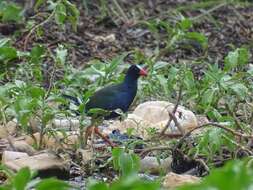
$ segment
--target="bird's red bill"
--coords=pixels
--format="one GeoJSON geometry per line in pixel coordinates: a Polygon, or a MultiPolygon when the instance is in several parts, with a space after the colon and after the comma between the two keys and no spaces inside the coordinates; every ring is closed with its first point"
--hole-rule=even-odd
{"type": "Polygon", "coordinates": [[[144,69],[140,69],[140,70],[139,74],[143,76],[147,76],[148,74],[146,70],[144,69]]]}

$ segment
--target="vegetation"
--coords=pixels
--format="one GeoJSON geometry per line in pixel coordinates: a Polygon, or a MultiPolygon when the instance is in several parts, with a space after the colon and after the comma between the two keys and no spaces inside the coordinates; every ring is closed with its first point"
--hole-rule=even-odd
{"type": "MultiPolygon", "coordinates": [[[[124,72],[128,65],[123,63],[141,63],[148,68],[149,74],[147,78],[140,81],[138,94],[134,105],[149,100],[164,100],[183,105],[195,113],[206,117],[211,122],[199,126],[175,140],[164,140],[159,136],[150,141],[140,139],[124,143],[124,148],[107,148],[105,152],[107,156],[99,167],[94,164],[97,158],[104,154],[94,153],[92,162],[85,166],[78,160],[73,160],[83,170],[87,169],[85,179],[94,171],[100,171],[105,168],[115,173],[114,178],[106,182],[90,179],[86,189],[99,190],[141,189],[152,190],[161,189],[162,174],[152,181],[141,178],[138,174],[141,154],[135,153],[134,144],[145,144],[145,150],[152,148],[160,154],[154,154],[159,160],[171,154],[175,163],[179,160],[188,169],[189,162],[194,163],[198,177],[207,175],[200,184],[180,187],[179,190],[198,189],[249,189],[252,185],[252,163],[253,88],[252,43],[242,38],[248,35],[247,28],[236,37],[229,37],[224,28],[228,27],[219,13],[219,9],[238,16],[239,21],[229,17],[237,30],[244,26],[247,15],[241,13],[245,9],[253,10],[252,3],[244,1],[194,1],[188,4],[177,3],[171,12],[160,10],[158,15],[151,11],[149,16],[145,15],[146,7],[134,6],[115,0],[107,1],[103,0],[91,2],[86,0],[76,2],[67,0],[39,0],[32,4],[33,16],[27,16],[27,7],[12,1],[0,0],[0,124],[6,127],[9,121],[16,119],[20,127],[19,133],[33,136],[34,131],[39,131],[41,139],[33,146],[39,151],[45,147],[42,140],[43,135],[56,136],[59,132],[67,137],[67,129],[53,128],[50,124],[55,118],[76,116],[77,110],[82,114],[78,116],[79,126],[79,141],[73,148],[73,152],[84,147],[83,134],[91,119],[84,113],[85,105],[95,90],[109,84],[123,81],[124,72]],[[122,27],[125,33],[104,37],[100,29],[90,35],[93,30],[100,27],[108,33],[114,32],[111,28],[118,30],[122,27]],[[79,107],[69,102],[61,96],[63,92],[78,98],[82,103],[79,107]],[[31,120],[35,120],[39,123],[34,130],[31,120]],[[124,37],[132,31],[134,39],[124,37]],[[202,131],[197,135],[191,135],[197,130],[202,131]],[[165,147],[162,151],[158,150],[161,144],[165,147]],[[214,39],[212,35],[222,35],[214,39]],[[128,8],[133,12],[128,14],[128,8]],[[123,28],[129,26],[129,30],[123,28]]],[[[25,167],[15,174],[2,166],[2,171],[7,179],[0,189],[15,189],[19,190],[30,189],[75,189],[79,188],[57,179],[39,179],[34,172],[25,167]]],[[[159,135],[150,129],[151,137],[159,135]]],[[[174,171],[178,169],[174,163],[174,171]]],[[[96,113],[102,110],[92,110],[96,113]]]]}

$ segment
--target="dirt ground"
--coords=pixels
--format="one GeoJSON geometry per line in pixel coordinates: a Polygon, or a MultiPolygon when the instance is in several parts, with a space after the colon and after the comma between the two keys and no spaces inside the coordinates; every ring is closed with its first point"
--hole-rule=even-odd
{"type": "MultiPolygon", "coordinates": [[[[70,26],[61,31],[53,22],[49,23],[44,26],[44,34],[40,37],[31,36],[28,42],[28,49],[37,43],[41,43],[47,46],[48,48],[53,49],[59,44],[68,44],[69,50],[69,61],[77,67],[84,65],[92,59],[98,59],[105,60],[123,52],[137,49],[148,53],[153,51],[157,45],[153,35],[138,21],[153,19],[158,19],[165,20],[172,23],[178,20],[179,11],[184,16],[193,20],[194,24],[192,31],[198,31],[204,33],[208,40],[208,49],[205,55],[206,61],[213,63],[217,62],[222,63],[224,57],[233,47],[248,46],[252,50],[253,26],[253,4],[242,5],[236,4],[226,4],[219,1],[218,2],[200,7],[197,6],[203,1],[181,0],[174,1],[168,0],[143,0],[139,1],[133,0],[120,1],[121,7],[128,19],[127,21],[116,15],[102,17],[95,0],[88,5],[88,14],[85,10],[81,2],[76,2],[80,12],[80,21],[76,32],[72,31],[70,26]]],[[[204,55],[193,52],[179,49],[172,53],[164,55],[161,59],[165,60],[173,64],[185,59],[192,60],[204,55]]],[[[16,46],[21,49],[24,47],[24,39],[27,33],[24,28],[23,32],[17,40],[16,46]]],[[[44,20],[43,16],[34,16],[38,22],[44,20]]],[[[163,46],[162,39],[159,46],[163,46]]]]}

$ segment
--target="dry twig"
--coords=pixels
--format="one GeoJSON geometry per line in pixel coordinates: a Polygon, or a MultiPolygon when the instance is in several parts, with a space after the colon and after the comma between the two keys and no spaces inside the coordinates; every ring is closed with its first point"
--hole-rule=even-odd
{"type": "MultiPolygon", "coordinates": [[[[176,112],[180,102],[182,95],[182,89],[183,85],[181,83],[178,95],[177,101],[173,110],[170,114],[169,112],[170,116],[170,117],[166,125],[163,129],[160,134],[160,136],[163,136],[168,128],[169,128],[170,125],[172,120],[176,118],[175,115],[176,112]],[[172,114],[174,117],[171,117],[172,114]]],[[[182,128],[183,127],[181,127],[175,123],[175,125],[176,125],[181,133],[184,134],[182,131],[183,131],[182,128]]],[[[175,122],[175,120],[173,121],[175,122]]]]}

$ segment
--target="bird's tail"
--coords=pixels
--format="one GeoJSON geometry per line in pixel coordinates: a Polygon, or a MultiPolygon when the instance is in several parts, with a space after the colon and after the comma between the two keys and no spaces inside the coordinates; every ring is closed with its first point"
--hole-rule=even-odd
{"type": "Polygon", "coordinates": [[[77,98],[76,97],[64,94],[62,94],[62,98],[63,97],[69,100],[74,104],[78,106],[81,104],[81,101],[77,98]]]}

